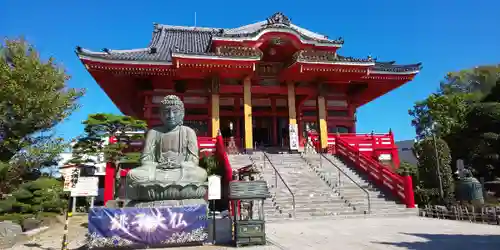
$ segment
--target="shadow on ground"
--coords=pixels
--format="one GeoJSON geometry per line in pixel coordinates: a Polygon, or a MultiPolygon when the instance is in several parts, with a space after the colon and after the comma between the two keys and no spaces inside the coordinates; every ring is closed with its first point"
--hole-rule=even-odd
{"type": "Polygon", "coordinates": [[[41,245],[37,243],[27,243],[23,245],[32,249],[49,250],[57,250],[54,248],[50,248],[44,247],[41,245]]]}
{"type": "Polygon", "coordinates": [[[442,250],[446,249],[463,250],[490,250],[500,249],[500,235],[462,235],[452,234],[448,235],[444,234],[429,234],[405,233],[405,235],[417,237],[423,239],[417,239],[412,242],[372,242],[378,244],[395,246],[411,250],[442,250]]]}

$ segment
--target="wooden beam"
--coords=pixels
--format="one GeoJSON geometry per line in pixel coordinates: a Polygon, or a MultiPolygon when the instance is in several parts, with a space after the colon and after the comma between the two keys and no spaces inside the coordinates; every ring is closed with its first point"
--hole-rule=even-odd
{"type": "Polygon", "coordinates": [[[244,136],[245,142],[245,149],[250,151],[253,150],[253,135],[252,114],[251,89],[251,81],[250,77],[247,76],[244,80],[243,84],[244,90],[244,122],[245,132],[244,136]]]}
{"type": "Polygon", "coordinates": [[[320,133],[321,147],[322,149],[326,149],[328,145],[328,138],[327,121],[325,98],[322,96],[318,96],[317,100],[318,116],[318,120],[320,133]]]}
{"type": "Polygon", "coordinates": [[[288,100],[289,116],[289,124],[297,124],[296,108],[295,103],[295,87],[293,82],[288,82],[287,85],[288,100]]]}
{"type": "Polygon", "coordinates": [[[218,134],[220,129],[220,117],[219,113],[220,109],[220,101],[219,97],[220,83],[220,79],[217,77],[213,77],[211,80],[211,125],[212,137],[214,138],[219,135],[218,134]]]}
{"type": "Polygon", "coordinates": [[[220,104],[219,99],[219,94],[212,94],[211,99],[211,127],[212,133],[211,133],[214,138],[218,135],[218,132],[220,128],[220,119],[219,110],[220,104]]]}

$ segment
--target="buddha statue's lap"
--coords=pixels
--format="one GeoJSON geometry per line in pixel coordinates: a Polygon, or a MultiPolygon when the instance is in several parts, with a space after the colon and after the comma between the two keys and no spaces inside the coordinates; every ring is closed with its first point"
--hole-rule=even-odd
{"type": "Polygon", "coordinates": [[[162,102],[163,106],[160,115],[164,125],[163,127],[152,128],[147,134],[143,151],[141,158],[141,166],[131,170],[127,175],[127,185],[126,190],[128,199],[132,200],[131,205],[136,206],[140,203],[146,203],[156,205],[163,205],[199,204],[204,202],[204,198],[207,188],[206,183],[207,175],[206,170],[198,166],[198,153],[197,138],[195,132],[190,128],[182,125],[184,113],[183,104],[177,96],[167,96],[162,102]]]}

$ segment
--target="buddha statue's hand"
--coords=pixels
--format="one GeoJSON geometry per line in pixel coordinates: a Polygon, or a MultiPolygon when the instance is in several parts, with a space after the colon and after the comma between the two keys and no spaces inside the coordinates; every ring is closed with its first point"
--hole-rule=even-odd
{"type": "Polygon", "coordinates": [[[163,162],[165,163],[161,163],[156,167],[159,169],[165,170],[181,168],[181,164],[174,162],[163,162]]]}
{"type": "Polygon", "coordinates": [[[164,170],[172,169],[181,168],[181,158],[165,154],[161,162],[158,164],[157,168],[164,170]]]}

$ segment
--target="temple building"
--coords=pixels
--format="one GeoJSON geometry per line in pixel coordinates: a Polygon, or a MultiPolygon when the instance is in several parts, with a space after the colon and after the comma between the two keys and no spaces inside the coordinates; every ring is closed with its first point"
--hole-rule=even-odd
{"type": "Polygon", "coordinates": [[[151,127],[159,123],[159,103],[164,95],[173,94],[180,96],[186,107],[185,123],[196,130],[199,136],[216,136],[220,129],[225,137],[234,136],[240,148],[249,151],[256,146],[284,146],[297,149],[297,145],[303,145],[305,131],[316,131],[320,135],[321,147],[327,148],[328,133],[355,133],[357,108],[412,80],[421,68],[421,64],[397,65],[394,61],[380,62],[368,55],[365,59],[339,55],[339,50],[345,42],[342,38],[332,39],[293,24],[288,17],[279,12],[262,21],[236,28],[210,28],[178,26],[155,24],[149,45],[144,48],[125,50],[104,49],[98,52],[78,47],[76,53],[89,72],[123,114],[146,120],[151,127]]]}

